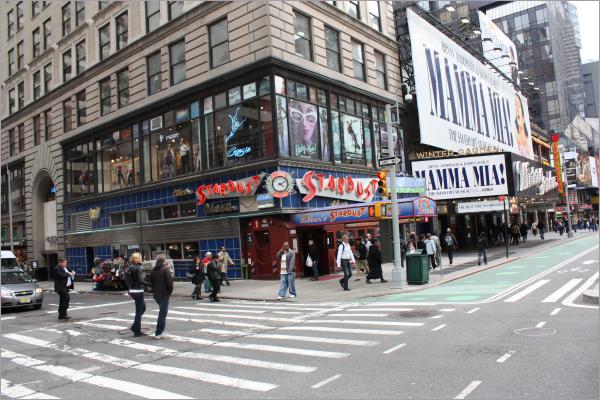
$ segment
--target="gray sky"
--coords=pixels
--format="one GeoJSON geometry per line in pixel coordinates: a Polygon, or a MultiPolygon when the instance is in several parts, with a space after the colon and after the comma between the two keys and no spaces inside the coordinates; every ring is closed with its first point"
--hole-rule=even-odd
{"type": "Polygon", "coordinates": [[[582,46],[581,53],[582,63],[599,60],[599,35],[599,6],[600,2],[596,0],[589,1],[570,1],[577,7],[579,20],[582,46]]]}

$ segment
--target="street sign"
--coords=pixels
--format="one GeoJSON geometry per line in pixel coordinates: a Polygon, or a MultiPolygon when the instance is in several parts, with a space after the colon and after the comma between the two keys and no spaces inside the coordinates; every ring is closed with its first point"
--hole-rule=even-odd
{"type": "Polygon", "coordinates": [[[393,165],[397,165],[401,163],[402,161],[401,157],[395,156],[391,156],[393,157],[387,157],[378,159],[379,164],[381,167],[386,166],[393,165]]]}

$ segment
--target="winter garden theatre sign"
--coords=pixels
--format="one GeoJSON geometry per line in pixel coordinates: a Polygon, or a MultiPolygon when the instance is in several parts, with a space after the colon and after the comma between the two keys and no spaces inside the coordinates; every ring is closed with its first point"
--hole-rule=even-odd
{"type": "Polygon", "coordinates": [[[413,176],[420,178],[424,178],[426,182],[426,196],[436,200],[491,196],[508,195],[508,188],[506,162],[504,153],[492,155],[445,159],[437,159],[412,162],[413,176]]]}

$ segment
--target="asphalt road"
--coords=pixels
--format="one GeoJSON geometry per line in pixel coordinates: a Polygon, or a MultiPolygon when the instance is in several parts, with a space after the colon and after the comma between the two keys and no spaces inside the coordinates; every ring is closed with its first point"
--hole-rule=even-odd
{"type": "MultiPolygon", "coordinates": [[[[497,282],[482,272],[445,285],[443,296],[436,287],[419,292],[419,297],[390,296],[359,303],[244,302],[227,300],[217,304],[181,299],[172,300],[167,327],[168,338],[159,341],[149,337],[133,338],[128,330],[134,307],[129,298],[102,294],[72,295],[71,322],[59,323],[56,319],[57,297],[47,294],[44,308],[40,310],[2,313],[2,396],[17,398],[113,399],[130,398],[257,398],[434,399],[457,398],[480,399],[597,399],[599,395],[599,307],[579,302],[581,292],[598,281],[598,251],[592,239],[580,239],[575,244],[490,270],[497,282]]],[[[143,328],[151,334],[158,309],[149,296],[143,328]]]]}

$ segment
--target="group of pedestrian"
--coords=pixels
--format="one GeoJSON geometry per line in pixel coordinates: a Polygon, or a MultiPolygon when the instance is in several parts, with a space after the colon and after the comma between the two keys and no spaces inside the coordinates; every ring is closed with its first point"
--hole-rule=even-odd
{"type": "Polygon", "coordinates": [[[194,289],[191,296],[195,300],[202,300],[202,288],[204,287],[205,294],[210,292],[208,298],[210,302],[216,302],[220,301],[217,296],[223,284],[231,285],[227,275],[227,270],[228,266],[233,265],[233,261],[223,245],[215,257],[211,252],[206,252],[204,258],[195,257],[190,271],[188,275],[194,285],[194,289]]]}

